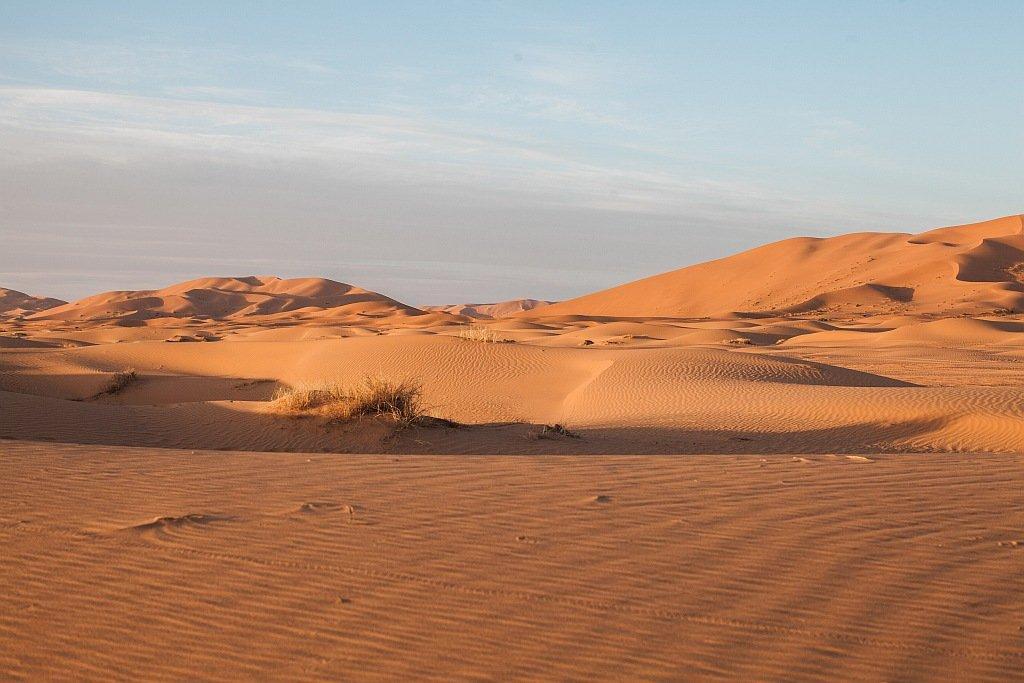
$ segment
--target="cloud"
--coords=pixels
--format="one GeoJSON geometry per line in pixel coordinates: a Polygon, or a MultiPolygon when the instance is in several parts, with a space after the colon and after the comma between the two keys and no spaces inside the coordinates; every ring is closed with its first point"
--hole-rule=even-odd
{"type": "MultiPolygon", "coordinates": [[[[763,198],[755,189],[701,179],[683,178],[664,171],[636,170],[571,156],[537,142],[518,139],[509,131],[469,129],[408,117],[141,96],[61,89],[0,87],[0,129],[12,151],[19,151],[22,161],[66,158],[75,154],[112,164],[163,156],[169,153],[265,166],[273,159],[353,169],[397,182],[446,182],[531,193],[540,200],[616,210],[670,211],[697,194],[703,201],[713,194],[722,201],[754,193],[763,198]]],[[[570,102],[544,99],[528,101],[548,115],[587,116],[570,102]]]]}
{"type": "Polygon", "coordinates": [[[512,74],[520,79],[563,89],[587,90],[614,80],[621,74],[624,64],[607,59],[591,51],[573,47],[549,45],[521,45],[514,48],[514,58],[512,74]]]}
{"type": "Polygon", "coordinates": [[[620,132],[640,133],[644,129],[624,108],[607,103],[599,110],[589,106],[579,99],[527,90],[517,90],[490,84],[472,88],[456,87],[451,90],[464,109],[497,111],[536,119],[614,129],[620,132]]]}
{"type": "Polygon", "coordinates": [[[152,97],[86,90],[0,86],[0,228],[0,273],[12,276],[4,285],[70,297],[113,286],[152,286],[201,274],[267,272],[332,276],[418,303],[534,296],[556,299],[726,253],[801,227],[819,225],[824,216],[851,215],[841,207],[775,192],[754,182],[722,179],[620,156],[609,162],[606,148],[593,153],[495,125],[476,127],[417,113],[399,116],[312,108],[278,107],[205,99],[202,89],[185,92],[179,97],[152,97]],[[62,286],[47,286],[46,273],[62,286]]]}
{"type": "Polygon", "coordinates": [[[10,41],[0,47],[0,54],[11,64],[29,65],[47,72],[48,76],[63,76],[94,84],[156,86],[173,83],[208,82],[240,68],[255,67],[320,77],[336,74],[336,69],[310,55],[254,51],[231,45],[214,47],[180,46],[138,41],[105,43],[54,40],[42,42],[24,42],[10,41]]]}
{"type": "Polygon", "coordinates": [[[250,88],[244,88],[224,87],[212,85],[183,85],[179,86],[169,86],[162,89],[163,93],[170,96],[191,99],[209,99],[216,100],[243,101],[265,100],[271,93],[265,90],[250,88]]]}

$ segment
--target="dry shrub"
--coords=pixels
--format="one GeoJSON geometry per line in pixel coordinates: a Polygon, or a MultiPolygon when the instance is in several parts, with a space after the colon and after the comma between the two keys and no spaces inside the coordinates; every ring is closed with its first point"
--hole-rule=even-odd
{"type": "Polygon", "coordinates": [[[113,373],[107,388],[97,394],[97,396],[107,394],[112,395],[118,393],[137,380],[139,376],[135,369],[129,368],[113,373]]]}
{"type": "Polygon", "coordinates": [[[297,413],[306,412],[346,400],[347,394],[339,385],[324,383],[285,387],[280,387],[273,396],[272,401],[276,407],[284,411],[297,413]]]}
{"type": "Polygon", "coordinates": [[[474,326],[460,330],[459,338],[471,341],[487,343],[514,343],[514,340],[509,339],[499,338],[495,332],[487,327],[479,326],[474,326]]]}
{"type": "Polygon", "coordinates": [[[534,437],[538,439],[550,439],[565,438],[580,439],[581,435],[572,431],[563,425],[559,424],[553,425],[543,425],[539,431],[534,434],[534,437]]]}
{"type": "Polygon", "coordinates": [[[331,383],[323,383],[278,389],[273,400],[275,406],[288,412],[297,413],[317,411],[334,419],[345,420],[363,416],[381,416],[389,418],[402,425],[412,425],[425,418],[425,409],[422,398],[422,384],[411,380],[394,381],[380,376],[368,376],[351,388],[331,383]]]}
{"type": "Polygon", "coordinates": [[[488,328],[480,326],[473,326],[461,330],[459,334],[459,338],[472,341],[487,343],[494,343],[496,340],[496,334],[488,328]]]}
{"type": "Polygon", "coordinates": [[[422,398],[422,384],[409,380],[395,382],[382,377],[366,377],[363,381],[351,390],[348,395],[349,416],[376,415],[384,415],[403,423],[411,423],[424,416],[425,411],[422,398]]]}

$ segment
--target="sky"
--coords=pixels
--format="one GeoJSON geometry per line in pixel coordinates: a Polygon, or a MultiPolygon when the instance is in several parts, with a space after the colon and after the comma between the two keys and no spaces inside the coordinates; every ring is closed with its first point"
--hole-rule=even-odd
{"type": "Polygon", "coordinates": [[[563,299],[796,235],[825,236],[862,230],[915,231],[1024,212],[1024,2],[1007,2],[385,2],[63,2],[0,0],[0,286],[68,299],[113,289],[157,288],[189,278],[213,275],[323,276],[373,289],[414,305],[490,301],[522,297],[563,299]]]}

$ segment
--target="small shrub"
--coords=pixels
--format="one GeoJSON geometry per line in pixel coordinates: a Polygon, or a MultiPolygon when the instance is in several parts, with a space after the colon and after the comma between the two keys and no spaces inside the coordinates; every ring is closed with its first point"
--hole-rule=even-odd
{"type": "Polygon", "coordinates": [[[580,439],[581,435],[571,431],[559,423],[554,425],[543,425],[539,431],[535,435],[537,439],[546,439],[567,438],[580,439]]]}
{"type": "Polygon", "coordinates": [[[408,380],[396,382],[380,377],[365,377],[363,382],[350,391],[347,398],[350,416],[375,415],[388,416],[401,423],[410,424],[423,417],[425,411],[422,399],[422,387],[419,383],[408,380]]]}
{"type": "Polygon", "coordinates": [[[272,400],[276,407],[287,412],[305,412],[317,409],[330,404],[344,401],[347,395],[343,389],[337,385],[324,383],[317,385],[303,385],[292,387],[280,387],[275,393],[272,400]]]}
{"type": "Polygon", "coordinates": [[[344,420],[364,416],[381,416],[390,418],[402,425],[410,425],[418,422],[425,417],[421,384],[410,380],[397,382],[381,377],[368,376],[353,387],[344,387],[337,384],[325,383],[278,389],[273,399],[275,406],[288,412],[297,413],[318,411],[335,419],[344,420]]]}
{"type": "Polygon", "coordinates": [[[471,341],[487,343],[514,343],[514,340],[510,339],[499,338],[494,331],[482,326],[474,326],[460,330],[459,338],[471,341]]]}
{"type": "Polygon", "coordinates": [[[99,393],[98,395],[110,394],[109,395],[117,394],[138,379],[138,373],[132,368],[114,372],[106,389],[99,393]]]}

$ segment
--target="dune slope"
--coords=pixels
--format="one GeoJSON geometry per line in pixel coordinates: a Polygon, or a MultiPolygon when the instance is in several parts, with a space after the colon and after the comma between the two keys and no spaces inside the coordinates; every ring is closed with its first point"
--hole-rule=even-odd
{"type": "Polygon", "coordinates": [[[695,265],[545,307],[538,312],[542,316],[688,317],[721,316],[741,312],[804,313],[815,311],[835,314],[901,312],[938,315],[990,313],[999,310],[1024,311],[1024,216],[1017,215],[975,224],[943,228],[914,235],[899,233],[858,233],[829,238],[798,237],[771,244],[722,259],[695,265]]]}
{"type": "Polygon", "coordinates": [[[63,305],[68,302],[53,298],[32,296],[15,290],[0,287],[0,319],[6,318],[21,317],[63,305]]]}
{"type": "Polygon", "coordinates": [[[534,299],[517,299],[500,302],[483,304],[475,303],[423,307],[423,310],[440,311],[476,319],[501,319],[525,311],[531,311],[548,305],[553,302],[534,299]]]}
{"type": "Polygon", "coordinates": [[[156,319],[184,319],[230,321],[249,319],[268,321],[300,317],[309,320],[322,320],[399,315],[404,316],[423,315],[422,311],[372,291],[322,278],[283,279],[271,276],[235,278],[205,278],[184,282],[156,290],[118,291],[100,294],[42,311],[27,318],[34,321],[81,321],[116,323],[135,323],[156,319]]]}
{"type": "MultiPolygon", "coordinates": [[[[158,342],[95,345],[68,349],[19,349],[0,354],[0,438],[31,438],[85,443],[255,450],[391,451],[433,453],[716,453],[968,451],[1024,452],[1024,402],[1019,373],[995,373],[983,387],[980,366],[966,378],[972,384],[916,383],[914,364],[905,361],[901,378],[786,355],[724,348],[552,348],[522,344],[486,344],[441,335],[375,336],[293,342],[232,341],[213,344],[169,344],[158,342]],[[338,427],[276,414],[268,401],[275,387],[329,381],[351,386],[367,374],[421,381],[431,414],[472,426],[467,428],[414,430],[386,443],[372,425],[338,427]],[[531,425],[566,423],[586,438],[548,441],[531,438],[531,425]],[[116,371],[131,367],[139,378],[114,396],[102,395],[116,371]]],[[[999,369],[1013,365],[990,354],[999,369]]],[[[920,365],[931,369],[929,356],[920,365]]]]}

